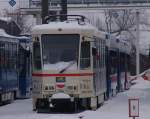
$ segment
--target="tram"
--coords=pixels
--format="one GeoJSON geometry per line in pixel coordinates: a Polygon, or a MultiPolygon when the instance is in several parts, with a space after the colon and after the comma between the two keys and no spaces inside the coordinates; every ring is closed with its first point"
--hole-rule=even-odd
{"type": "Polygon", "coordinates": [[[21,36],[17,37],[17,38],[19,42],[18,55],[18,63],[17,61],[18,67],[18,85],[17,98],[29,98],[31,97],[32,81],[31,60],[31,44],[32,44],[30,36],[26,37],[28,36],[21,36]]]}
{"type": "Polygon", "coordinates": [[[0,105],[1,105],[13,102],[15,100],[13,99],[22,98],[27,98],[31,97],[31,77],[32,79],[31,74],[31,48],[27,49],[26,45],[27,46],[31,44],[31,38],[25,37],[18,37],[9,35],[2,29],[0,29],[0,105]]]}
{"type": "MultiPolygon", "coordinates": [[[[72,109],[76,110],[79,105],[85,108],[89,108],[94,110],[103,103],[106,93],[106,82],[105,47],[105,42],[106,37],[105,33],[99,31],[94,27],[87,22],[86,21],[85,17],[78,15],[68,15],[66,21],[59,21],[49,22],[45,24],[35,26],[32,30],[33,46],[33,71],[32,73],[33,93],[32,97],[33,101],[33,110],[39,111],[43,109],[47,109],[56,108],[63,104],[66,106],[65,104],[69,103],[72,109]]],[[[52,16],[47,17],[47,21],[51,21],[50,20],[52,16]]],[[[55,16],[56,18],[60,16],[55,16]]]]}
{"type": "Polygon", "coordinates": [[[127,90],[130,88],[130,59],[131,45],[129,43],[117,38],[113,36],[107,40],[106,51],[106,69],[107,87],[107,98],[114,96],[116,96],[117,93],[122,91],[127,90]]]}
{"type": "Polygon", "coordinates": [[[17,90],[18,90],[18,76],[17,63],[18,49],[19,43],[16,37],[11,36],[7,34],[6,34],[4,30],[0,29],[0,105],[6,103],[11,102],[15,99],[17,90]]]}

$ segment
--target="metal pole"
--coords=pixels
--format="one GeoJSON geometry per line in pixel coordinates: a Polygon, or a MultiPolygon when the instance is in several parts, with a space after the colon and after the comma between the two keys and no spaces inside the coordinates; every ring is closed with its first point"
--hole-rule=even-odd
{"type": "Polygon", "coordinates": [[[42,0],[42,24],[45,24],[46,23],[45,18],[47,16],[48,16],[49,3],[48,0],[42,0]]]}
{"type": "Polygon", "coordinates": [[[140,71],[140,63],[139,50],[139,41],[140,35],[139,32],[140,34],[139,29],[139,19],[140,19],[139,15],[139,11],[137,9],[136,14],[136,75],[139,75],[140,71]]]}
{"type": "Polygon", "coordinates": [[[67,0],[61,0],[61,10],[62,8],[61,13],[63,15],[65,15],[60,18],[62,22],[63,21],[67,20],[67,15],[66,17],[67,13],[67,0]]]}

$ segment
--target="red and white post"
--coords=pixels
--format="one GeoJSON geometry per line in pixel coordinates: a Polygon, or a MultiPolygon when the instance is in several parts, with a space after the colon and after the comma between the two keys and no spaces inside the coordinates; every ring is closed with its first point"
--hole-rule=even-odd
{"type": "Polygon", "coordinates": [[[135,98],[131,98],[133,99],[128,99],[129,109],[129,117],[132,117],[134,119],[137,117],[139,117],[139,99],[135,98]]]}

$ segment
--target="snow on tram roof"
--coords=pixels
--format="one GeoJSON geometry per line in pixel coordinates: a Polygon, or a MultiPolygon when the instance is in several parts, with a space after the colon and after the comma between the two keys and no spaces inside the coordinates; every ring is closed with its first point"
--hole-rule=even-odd
{"type": "Polygon", "coordinates": [[[6,33],[4,29],[0,29],[0,36],[6,37],[15,38],[15,36],[10,35],[6,33]]]}
{"type": "Polygon", "coordinates": [[[66,31],[67,31],[75,33],[79,33],[84,30],[90,31],[94,30],[92,31],[96,30],[96,28],[90,24],[86,22],[85,22],[81,24],[77,22],[79,21],[66,21],[62,22],[50,22],[49,24],[37,25],[34,27],[33,26],[32,33],[33,34],[41,34],[50,33],[51,31],[55,33],[57,33],[61,31],[63,31],[64,28],[66,31]]]}
{"type": "Polygon", "coordinates": [[[0,41],[4,41],[13,42],[18,42],[18,41],[17,37],[10,35],[5,32],[5,31],[6,30],[0,29],[0,41]],[[5,39],[2,38],[6,37],[5,38],[5,39]],[[14,40],[11,40],[12,39],[14,40]]]}

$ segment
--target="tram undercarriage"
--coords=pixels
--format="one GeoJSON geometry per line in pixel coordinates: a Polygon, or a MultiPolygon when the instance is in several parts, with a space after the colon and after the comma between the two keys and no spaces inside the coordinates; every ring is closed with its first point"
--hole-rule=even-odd
{"type": "Polygon", "coordinates": [[[104,94],[102,94],[100,95],[95,97],[79,98],[72,98],[74,97],[66,98],[41,98],[37,99],[35,105],[36,103],[35,108],[36,108],[35,111],[37,111],[39,113],[51,112],[55,111],[64,112],[78,112],[82,110],[89,109],[95,110],[102,105],[103,105],[104,99],[104,94]]]}

